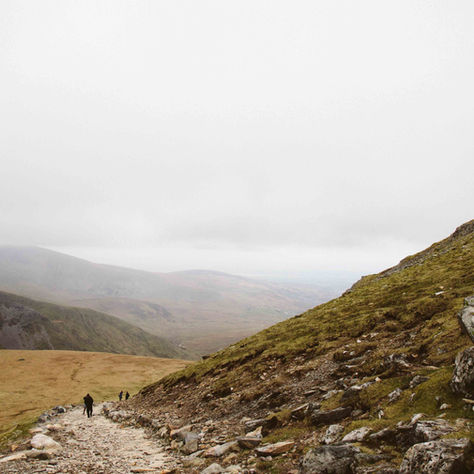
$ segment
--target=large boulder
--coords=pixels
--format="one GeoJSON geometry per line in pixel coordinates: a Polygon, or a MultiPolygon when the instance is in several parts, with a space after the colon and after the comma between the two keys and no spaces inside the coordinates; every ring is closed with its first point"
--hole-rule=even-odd
{"type": "Polygon", "coordinates": [[[462,439],[445,439],[416,444],[411,447],[405,454],[404,458],[400,467],[400,474],[416,474],[420,473],[429,474],[469,474],[473,466],[469,464],[472,460],[473,447],[469,439],[464,438],[462,439]]]}
{"type": "Polygon", "coordinates": [[[332,445],[330,446],[323,446],[311,449],[300,461],[299,474],[353,474],[357,466],[356,456],[361,450],[351,445],[332,445]]]}
{"type": "Polygon", "coordinates": [[[474,343],[474,296],[469,296],[471,297],[466,298],[464,302],[465,306],[458,314],[458,319],[461,327],[464,333],[468,335],[474,343]]]}
{"type": "Polygon", "coordinates": [[[34,435],[30,442],[31,446],[36,449],[41,450],[56,450],[61,448],[61,445],[50,437],[43,434],[39,433],[34,435]]]}
{"type": "Polygon", "coordinates": [[[451,387],[455,393],[458,393],[466,397],[474,397],[474,347],[469,348],[457,354],[455,361],[455,366],[451,382],[451,387]]]}

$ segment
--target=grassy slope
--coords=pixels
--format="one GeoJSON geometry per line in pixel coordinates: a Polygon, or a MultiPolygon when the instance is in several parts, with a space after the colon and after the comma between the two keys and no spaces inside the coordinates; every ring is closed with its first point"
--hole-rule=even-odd
{"type": "Polygon", "coordinates": [[[88,391],[96,401],[114,399],[120,390],[127,390],[132,394],[141,386],[185,366],[189,362],[178,360],[91,352],[0,350],[0,423],[0,442],[14,431],[28,425],[43,411],[59,404],[81,403],[83,397],[88,391]]]}
{"type": "MultiPolygon", "coordinates": [[[[221,374],[231,379],[247,372],[253,373],[265,367],[265,361],[275,358],[287,360],[303,354],[307,359],[355,343],[355,339],[370,332],[378,331],[377,342],[371,357],[361,369],[368,375],[374,372],[385,354],[395,352],[420,355],[431,364],[450,364],[459,350],[469,345],[468,338],[460,335],[456,314],[463,305],[463,299],[474,292],[474,234],[472,230],[466,235],[446,239],[415,256],[404,259],[407,264],[411,259],[415,261],[423,254],[425,258],[419,263],[393,272],[384,277],[383,273],[365,277],[344,295],[267,329],[257,334],[216,353],[205,361],[168,377],[163,383],[172,384],[179,380],[198,380],[206,374],[218,372],[225,368],[230,368],[221,374]],[[395,349],[391,342],[395,335],[400,342],[395,349]]],[[[474,220],[470,226],[474,229],[474,220]]]]}
{"type": "MultiPolygon", "coordinates": [[[[53,348],[59,350],[77,350],[109,352],[151,356],[181,358],[191,358],[192,354],[182,350],[166,339],[147,333],[141,329],[112,316],[87,309],[63,306],[37,301],[0,291],[0,313],[2,306],[8,307],[10,306],[31,308],[48,319],[41,324],[46,330],[53,348]]],[[[52,347],[34,347],[40,349],[47,349],[52,347]]]]}
{"type": "MultiPolygon", "coordinates": [[[[323,427],[318,428],[288,419],[290,410],[305,402],[322,400],[318,392],[308,399],[304,391],[324,386],[335,389],[341,376],[350,385],[380,378],[381,382],[373,384],[361,394],[360,406],[366,414],[365,419],[345,420],[345,431],[364,425],[370,425],[374,428],[393,426],[400,420],[409,420],[413,414],[421,412],[429,416],[438,416],[440,412],[435,397],[452,406],[444,413],[447,419],[474,418],[474,413],[465,411],[461,397],[454,396],[449,386],[454,358],[457,352],[471,345],[469,338],[461,333],[456,314],[463,305],[463,299],[474,292],[474,220],[460,228],[450,237],[403,261],[398,266],[376,275],[364,277],[342,296],[274,326],[212,355],[202,362],[170,375],[141,391],[131,402],[139,410],[148,410],[159,416],[179,402],[180,410],[175,416],[209,418],[230,423],[235,433],[242,429],[239,424],[243,414],[256,418],[266,417],[271,406],[281,424],[264,441],[272,442],[292,438],[299,441],[298,456],[305,450],[304,446],[313,445],[323,427]],[[402,353],[410,363],[410,369],[400,373],[384,365],[385,356],[402,353]],[[427,375],[429,380],[412,389],[407,387],[414,374],[427,375]],[[404,390],[399,400],[391,405],[386,396],[398,386],[404,390]],[[272,394],[283,399],[270,406],[264,398],[272,394]],[[380,420],[377,413],[382,409],[386,414],[380,420]],[[347,359],[358,356],[359,360],[347,363],[347,359]]],[[[321,403],[324,410],[341,406],[340,393],[321,403]]],[[[469,435],[474,441],[474,433],[461,432],[456,435],[469,435]]],[[[394,446],[395,460],[402,454],[394,446]]]]}

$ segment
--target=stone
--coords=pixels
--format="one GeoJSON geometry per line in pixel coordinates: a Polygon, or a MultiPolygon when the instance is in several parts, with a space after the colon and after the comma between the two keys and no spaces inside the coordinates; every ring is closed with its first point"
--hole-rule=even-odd
{"type": "Polygon", "coordinates": [[[471,472],[472,466],[467,465],[470,458],[472,461],[473,448],[472,443],[466,437],[461,439],[446,439],[421,443],[413,445],[405,454],[399,470],[400,474],[413,474],[417,473],[432,474],[438,473],[447,474],[467,474],[471,472]]]}
{"type": "Polygon", "coordinates": [[[304,419],[308,411],[309,407],[309,403],[306,403],[292,410],[290,415],[292,419],[296,420],[300,420],[304,419]]]}
{"type": "Polygon", "coordinates": [[[183,439],[184,437],[184,433],[189,432],[191,431],[192,427],[192,425],[187,425],[180,428],[171,430],[169,434],[170,438],[173,439],[180,438],[178,439],[183,439]]]}
{"type": "Polygon", "coordinates": [[[446,410],[452,407],[450,406],[452,405],[445,403],[444,403],[440,406],[440,410],[446,410]]]}
{"type": "Polygon", "coordinates": [[[260,425],[258,428],[253,431],[246,433],[246,436],[249,437],[253,437],[262,438],[262,428],[260,425]]]}
{"type": "Polygon", "coordinates": [[[392,403],[399,399],[403,392],[401,388],[397,388],[388,394],[388,399],[389,403],[392,403]]]}
{"type": "Polygon", "coordinates": [[[228,452],[238,447],[238,442],[236,441],[232,441],[219,445],[214,446],[208,449],[204,452],[204,457],[220,457],[222,456],[228,452]]]}
{"type": "Polygon", "coordinates": [[[289,451],[294,445],[294,441],[284,441],[270,444],[256,448],[255,451],[259,456],[274,456],[289,451]]]}
{"type": "Polygon", "coordinates": [[[340,407],[335,409],[327,411],[317,410],[313,411],[310,416],[310,419],[313,425],[326,425],[337,423],[345,418],[349,417],[352,411],[351,407],[340,407]]]}
{"type": "Polygon", "coordinates": [[[458,353],[455,359],[455,365],[450,385],[453,391],[467,397],[474,397],[474,346],[458,353]]]}
{"type": "Polygon", "coordinates": [[[60,431],[64,429],[64,428],[62,425],[58,424],[49,424],[45,426],[46,430],[54,432],[56,431],[60,431]]]}
{"type": "Polygon", "coordinates": [[[262,425],[265,420],[263,419],[253,419],[255,420],[246,421],[244,425],[245,432],[253,431],[254,430],[262,425]]]}
{"type": "Polygon", "coordinates": [[[241,466],[239,465],[231,465],[227,467],[226,466],[225,473],[228,474],[242,474],[243,471],[241,466]]]}
{"type": "Polygon", "coordinates": [[[184,435],[184,440],[183,438],[184,444],[182,451],[186,454],[190,454],[198,450],[199,442],[200,438],[198,434],[193,432],[186,432],[184,435]]]}
{"type": "Polygon", "coordinates": [[[261,437],[252,437],[246,436],[244,437],[239,437],[236,439],[240,448],[244,449],[252,449],[258,446],[261,442],[261,437]]]}
{"type": "Polygon", "coordinates": [[[464,300],[464,307],[458,314],[458,320],[461,327],[462,331],[470,337],[474,343],[474,296],[470,296],[464,300]]]}
{"type": "Polygon", "coordinates": [[[6,463],[12,461],[20,460],[22,459],[26,459],[26,453],[27,452],[24,451],[20,452],[0,458],[0,464],[2,463],[6,463]]]}
{"type": "Polygon", "coordinates": [[[219,474],[224,472],[224,470],[219,464],[215,463],[213,463],[205,469],[201,471],[201,474],[219,474]]]}
{"type": "Polygon", "coordinates": [[[345,443],[361,442],[362,441],[372,432],[372,429],[368,427],[361,427],[350,432],[346,435],[343,437],[342,442],[345,443]]]}
{"type": "Polygon", "coordinates": [[[65,413],[66,411],[66,409],[62,406],[57,406],[53,408],[53,412],[54,411],[57,413],[65,413]]]}
{"type": "Polygon", "coordinates": [[[369,443],[378,444],[381,442],[386,442],[393,443],[395,440],[396,435],[396,431],[394,429],[390,428],[385,428],[375,433],[369,435],[367,440],[369,443]]]}
{"type": "Polygon", "coordinates": [[[415,426],[415,436],[417,440],[424,441],[431,441],[437,439],[454,431],[455,429],[448,421],[441,419],[437,419],[435,420],[428,420],[418,421],[415,426]]]}
{"type": "Polygon", "coordinates": [[[30,442],[32,448],[43,450],[55,450],[61,448],[61,445],[48,436],[40,433],[34,435],[30,442]]]}
{"type": "Polygon", "coordinates": [[[343,394],[341,398],[341,404],[344,406],[349,406],[354,407],[354,408],[360,404],[360,394],[363,388],[359,385],[354,385],[350,387],[343,393],[343,394]]]}
{"type": "Polygon", "coordinates": [[[354,474],[356,466],[356,456],[361,450],[351,445],[332,445],[330,446],[323,446],[311,449],[300,461],[300,474],[354,474]]]}
{"type": "Polygon", "coordinates": [[[413,388],[429,380],[429,378],[425,376],[417,375],[410,381],[409,386],[409,388],[413,388]]]}
{"type": "Polygon", "coordinates": [[[327,429],[321,441],[322,444],[331,444],[335,442],[339,438],[341,433],[344,431],[344,427],[342,425],[336,424],[331,424],[327,429]]]}

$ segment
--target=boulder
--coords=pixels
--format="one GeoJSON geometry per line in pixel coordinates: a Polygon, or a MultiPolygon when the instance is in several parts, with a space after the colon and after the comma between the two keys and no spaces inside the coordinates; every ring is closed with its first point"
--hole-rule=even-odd
{"type": "Polygon", "coordinates": [[[396,435],[396,430],[395,430],[391,428],[385,428],[381,430],[368,436],[367,440],[369,443],[378,444],[381,442],[387,442],[392,445],[395,441],[396,435]]]}
{"type": "Polygon", "coordinates": [[[458,320],[460,324],[462,331],[471,338],[474,343],[474,296],[469,296],[471,297],[466,298],[464,302],[464,307],[458,314],[458,320]]]}
{"type": "Polygon", "coordinates": [[[240,448],[244,449],[252,449],[258,446],[261,442],[261,437],[252,437],[246,436],[244,437],[239,437],[236,439],[240,448]]]}
{"type": "Polygon", "coordinates": [[[351,445],[333,445],[331,446],[323,446],[311,449],[300,461],[300,474],[354,474],[356,466],[356,456],[361,450],[351,445]]]}
{"type": "Polygon", "coordinates": [[[467,397],[474,397],[474,346],[458,353],[455,360],[455,365],[453,375],[451,381],[451,387],[453,391],[467,397]]]}
{"type": "Polygon", "coordinates": [[[327,411],[315,410],[311,413],[310,418],[312,424],[317,426],[318,425],[327,425],[336,423],[350,416],[352,411],[351,407],[340,407],[335,409],[327,411]]]}
{"type": "Polygon", "coordinates": [[[214,446],[208,449],[204,452],[204,457],[220,457],[227,453],[228,452],[238,447],[238,445],[237,441],[232,441],[219,445],[214,446]]]}
{"type": "Polygon", "coordinates": [[[415,426],[415,438],[423,442],[435,440],[454,431],[455,429],[449,422],[443,419],[436,419],[434,420],[428,420],[418,421],[415,426]]]}
{"type": "Polygon", "coordinates": [[[186,432],[183,437],[184,445],[182,449],[182,451],[186,454],[190,454],[198,450],[198,446],[199,444],[200,438],[198,434],[194,432],[186,432]]]}
{"type": "Polygon", "coordinates": [[[472,459],[473,449],[472,444],[468,438],[461,439],[446,439],[415,444],[405,454],[399,470],[400,474],[413,474],[422,472],[425,474],[466,474],[470,473],[472,467],[468,464],[472,459]]]}
{"type": "Polygon", "coordinates": [[[350,432],[346,435],[343,437],[342,442],[345,443],[362,442],[372,431],[372,429],[368,427],[361,427],[350,432]]]}
{"type": "Polygon", "coordinates": [[[62,446],[50,437],[43,434],[39,433],[34,435],[30,442],[31,446],[36,449],[43,450],[53,450],[60,449],[62,446]]]}
{"type": "Polygon", "coordinates": [[[294,441],[281,441],[283,442],[278,442],[274,444],[269,444],[255,449],[256,454],[260,456],[274,456],[289,451],[294,445],[294,441]]]}
{"type": "Polygon", "coordinates": [[[339,438],[341,433],[344,431],[344,427],[342,425],[336,424],[331,424],[327,429],[321,441],[321,444],[331,444],[335,442],[339,438]]]}
{"type": "Polygon", "coordinates": [[[358,385],[354,385],[346,389],[341,398],[341,404],[344,406],[350,406],[354,408],[360,405],[360,394],[363,388],[362,386],[358,385]]]}
{"type": "Polygon", "coordinates": [[[219,474],[224,472],[224,470],[219,464],[215,463],[213,463],[205,469],[201,471],[201,474],[219,474]]]}

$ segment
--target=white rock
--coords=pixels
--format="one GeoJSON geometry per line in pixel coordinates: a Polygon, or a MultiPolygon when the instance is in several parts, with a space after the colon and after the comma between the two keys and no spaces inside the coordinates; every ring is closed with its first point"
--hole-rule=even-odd
{"type": "Polygon", "coordinates": [[[368,434],[372,432],[372,429],[368,427],[362,427],[352,431],[345,436],[343,437],[342,442],[346,443],[359,442],[364,440],[368,434]]]}
{"type": "Polygon", "coordinates": [[[30,443],[33,448],[43,450],[51,450],[60,449],[61,445],[48,436],[43,434],[37,434],[31,439],[30,443]]]}

